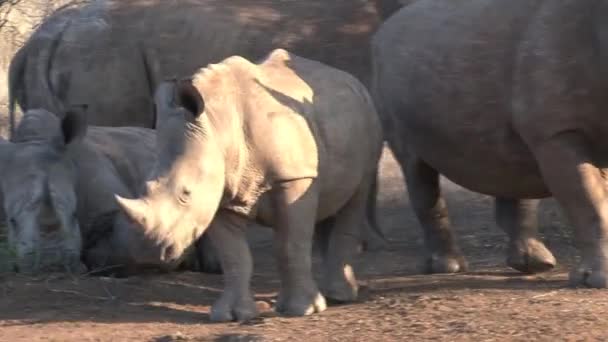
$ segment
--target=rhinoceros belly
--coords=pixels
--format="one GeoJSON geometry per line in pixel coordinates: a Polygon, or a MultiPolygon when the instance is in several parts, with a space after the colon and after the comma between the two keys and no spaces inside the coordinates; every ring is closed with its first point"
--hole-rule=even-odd
{"type": "MultiPolygon", "coordinates": [[[[315,216],[315,222],[319,222],[334,215],[342,209],[355,194],[363,180],[364,173],[369,171],[361,165],[343,164],[344,165],[334,164],[328,171],[322,172],[316,180],[318,187],[315,191],[318,198],[318,205],[316,211],[310,213],[315,216]]],[[[274,201],[272,197],[275,193],[271,190],[264,194],[260,197],[257,204],[256,221],[261,224],[268,226],[275,226],[276,209],[273,205],[274,201]]]]}
{"type": "Polygon", "coordinates": [[[402,117],[400,123],[406,133],[397,138],[406,140],[405,145],[409,146],[410,151],[456,184],[473,191],[493,196],[499,196],[511,198],[540,198],[550,196],[541,176],[536,162],[531,152],[511,126],[505,116],[487,114],[479,115],[454,115],[454,113],[438,114],[428,113],[424,115],[411,115],[402,117]]]}
{"type": "MultiPolygon", "coordinates": [[[[325,150],[325,154],[320,158],[319,171],[318,177],[314,180],[316,183],[315,194],[318,198],[317,210],[310,215],[315,215],[315,222],[319,222],[338,213],[341,209],[345,207],[369,177],[373,177],[379,156],[381,141],[377,133],[378,141],[373,143],[365,144],[357,144],[353,141],[358,138],[358,134],[346,140],[339,146],[335,146],[330,150],[325,150]]],[[[274,191],[270,190],[259,198],[257,205],[257,215],[256,220],[261,224],[269,226],[275,226],[274,219],[276,215],[273,198],[274,191]]]]}

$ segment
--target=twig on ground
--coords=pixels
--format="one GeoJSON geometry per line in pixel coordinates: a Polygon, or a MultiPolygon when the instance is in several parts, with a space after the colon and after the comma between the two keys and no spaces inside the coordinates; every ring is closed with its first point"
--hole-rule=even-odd
{"type": "Polygon", "coordinates": [[[87,298],[99,300],[104,300],[106,301],[111,300],[114,298],[108,297],[90,295],[80,292],[73,290],[53,289],[49,287],[50,288],[46,288],[51,292],[58,293],[70,294],[87,298]]]}
{"type": "Polygon", "coordinates": [[[113,295],[107,287],[105,283],[103,283],[103,288],[106,293],[110,298],[110,300],[115,300],[116,298],[117,297],[113,295]]]}
{"type": "Polygon", "coordinates": [[[530,297],[533,299],[537,299],[543,297],[551,296],[556,294],[561,291],[557,290],[554,290],[549,292],[537,295],[530,297]]]}
{"type": "Polygon", "coordinates": [[[45,281],[45,285],[48,291],[55,293],[59,293],[68,294],[74,295],[87,298],[99,300],[106,300],[104,301],[112,300],[115,298],[114,296],[108,297],[91,295],[74,290],[58,289],[54,289],[49,286],[48,279],[45,281]]]}
{"type": "Polygon", "coordinates": [[[103,267],[96,268],[91,270],[87,272],[82,274],[81,277],[85,277],[98,272],[106,271],[117,268],[124,267],[124,265],[120,264],[116,265],[112,265],[103,267]]]}

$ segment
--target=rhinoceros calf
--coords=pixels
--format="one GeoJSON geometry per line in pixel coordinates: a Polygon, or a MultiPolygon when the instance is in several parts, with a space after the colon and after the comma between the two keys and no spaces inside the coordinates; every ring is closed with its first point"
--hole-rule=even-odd
{"type": "Polygon", "coordinates": [[[382,25],[372,42],[374,72],[373,93],[380,114],[386,121],[390,143],[405,172],[412,205],[425,231],[430,270],[454,272],[462,269],[465,264],[452,235],[445,203],[440,193],[438,177],[440,173],[466,188],[496,197],[496,220],[510,237],[509,264],[519,270],[532,272],[545,270],[556,264],[553,256],[537,238],[536,198],[555,196],[573,224],[582,259],[570,274],[571,283],[599,287],[608,286],[608,201],[605,177],[608,160],[608,122],[605,118],[607,109],[608,69],[608,1],[582,0],[556,1],[547,0],[531,1],[471,0],[465,1],[428,0],[415,3],[401,10],[382,25]]]}
{"type": "Polygon", "coordinates": [[[353,74],[365,82],[369,79],[369,42],[371,35],[383,19],[391,14],[407,0],[326,1],[322,0],[297,1],[203,0],[177,1],[153,0],[109,0],[105,1],[93,1],[86,5],[68,7],[53,14],[33,33],[11,62],[9,73],[10,102],[14,105],[16,100],[24,111],[33,108],[43,108],[56,113],[62,113],[66,105],[72,103],[85,103],[89,105],[90,124],[106,126],[137,126],[152,127],[154,122],[151,112],[152,99],[149,89],[154,90],[158,82],[166,78],[190,75],[200,68],[233,55],[239,55],[253,59],[261,58],[274,48],[288,48],[303,56],[328,63],[353,74]]]}
{"type": "Polygon", "coordinates": [[[9,244],[16,253],[16,265],[21,272],[33,272],[44,270],[67,269],[78,272],[82,267],[80,261],[83,250],[88,249],[85,260],[89,268],[129,263],[129,260],[120,255],[114,244],[115,235],[110,234],[114,225],[126,224],[124,215],[120,213],[114,195],[135,196],[155,161],[155,131],[146,128],[126,127],[116,128],[87,126],[82,111],[69,111],[61,120],[54,114],[42,109],[27,111],[14,134],[14,142],[0,144],[0,193],[4,196],[8,225],[9,244]],[[105,224],[88,224],[91,219],[105,218],[105,224]]]}
{"type": "Polygon", "coordinates": [[[211,319],[215,321],[244,320],[257,315],[249,284],[252,271],[252,259],[244,232],[247,222],[254,220],[274,228],[281,288],[276,310],[289,315],[303,315],[325,310],[325,300],[312,277],[311,262],[311,246],[316,223],[324,257],[325,277],[322,288],[325,296],[341,301],[356,299],[357,285],[350,265],[357,250],[360,233],[370,225],[366,210],[373,198],[373,186],[382,145],[381,125],[365,87],[349,74],[280,50],[275,50],[256,65],[241,57],[232,57],[198,71],[193,78],[164,83],[157,89],[156,102],[158,117],[158,163],[148,178],[146,195],[136,199],[117,198],[121,208],[133,221],[128,248],[134,260],[144,263],[176,264],[180,260],[185,249],[205,231],[215,246],[224,271],[225,289],[219,300],[212,306],[211,319]]]}

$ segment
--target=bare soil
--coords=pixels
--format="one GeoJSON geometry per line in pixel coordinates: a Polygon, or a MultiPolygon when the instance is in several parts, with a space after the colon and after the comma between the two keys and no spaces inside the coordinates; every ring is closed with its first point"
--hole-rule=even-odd
{"type": "Polygon", "coordinates": [[[0,341],[332,341],[411,341],[434,340],[457,341],[608,340],[608,293],[601,290],[568,288],[567,267],[576,261],[576,250],[572,247],[570,230],[552,199],[542,204],[541,220],[543,239],[561,263],[557,270],[542,275],[526,276],[504,267],[505,236],[493,223],[491,198],[469,192],[445,180],[444,187],[452,218],[461,246],[469,261],[471,272],[457,275],[420,275],[418,271],[423,253],[420,229],[408,204],[400,170],[387,152],[382,160],[380,210],[381,223],[389,238],[388,247],[381,251],[362,254],[356,268],[363,291],[358,303],[330,307],[325,313],[301,318],[278,317],[269,309],[279,288],[271,249],[270,230],[253,227],[251,232],[256,265],[253,286],[263,312],[262,318],[247,323],[211,324],[208,318],[209,307],[221,292],[221,276],[194,273],[150,274],[124,279],[81,277],[54,275],[37,278],[8,274],[0,276],[0,341]]]}

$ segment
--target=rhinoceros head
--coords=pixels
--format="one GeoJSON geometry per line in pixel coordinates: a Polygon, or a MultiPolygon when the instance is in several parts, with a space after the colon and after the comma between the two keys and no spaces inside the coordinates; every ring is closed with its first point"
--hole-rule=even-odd
{"type": "Polygon", "coordinates": [[[116,195],[117,200],[123,212],[131,219],[132,225],[128,232],[131,256],[136,262],[144,264],[158,264],[171,267],[177,266],[186,252],[203,233],[210,223],[216,212],[223,194],[224,184],[224,158],[213,123],[205,111],[205,103],[202,96],[190,80],[162,82],[155,91],[155,106],[157,113],[157,143],[158,153],[155,166],[147,180],[145,194],[138,199],[126,199],[116,195]]]}
{"type": "Polygon", "coordinates": [[[77,200],[76,196],[74,166],[69,152],[84,136],[86,128],[83,112],[70,111],[61,120],[48,111],[38,109],[26,112],[11,141],[0,145],[0,187],[4,200],[4,207],[8,224],[8,238],[9,246],[14,253],[16,269],[25,272],[36,272],[42,270],[67,269],[73,271],[81,267],[79,262],[81,242],[79,223],[77,217],[77,200]]]}

